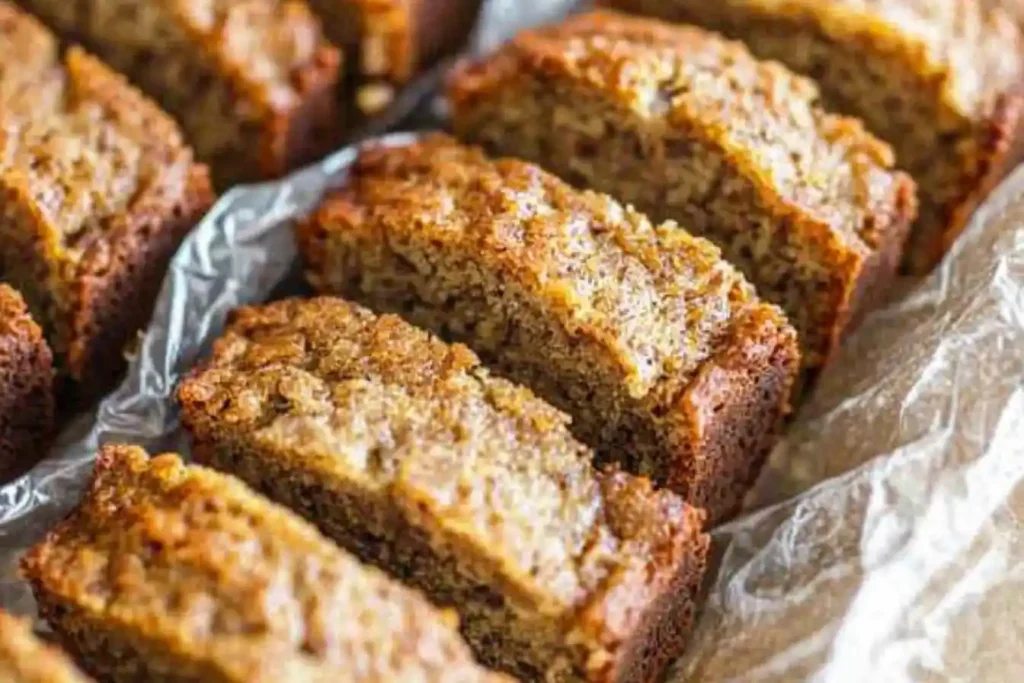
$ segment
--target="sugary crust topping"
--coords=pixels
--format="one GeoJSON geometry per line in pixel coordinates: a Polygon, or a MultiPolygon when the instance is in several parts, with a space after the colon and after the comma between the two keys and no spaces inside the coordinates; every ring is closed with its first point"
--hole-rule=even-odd
{"type": "Polygon", "coordinates": [[[718,248],[671,223],[657,225],[602,194],[578,191],[531,164],[509,159],[491,161],[477,148],[463,146],[440,134],[401,148],[371,148],[364,151],[355,166],[349,182],[336,201],[328,199],[314,221],[328,232],[374,235],[375,240],[440,244],[446,252],[470,259],[538,300],[572,335],[588,338],[605,347],[632,395],[642,397],[667,378],[685,378],[707,358],[737,309],[753,299],[752,290],[739,273],[722,259],[718,248]]]}
{"type": "Polygon", "coordinates": [[[128,629],[165,645],[180,658],[217,672],[226,680],[244,682],[293,681],[297,683],[399,680],[446,681],[498,681],[476,667],[448,617],[439,613],[419,596],[341,552],[300,519],[255,495],[237,480],[202,468],[185,466],[176,455],[149,457],[139,448],[112,445],[100,452],[93,479],[81,505],[26,556],[22,569],[44,599],[71,604],[115,630],[128,629]]]}
{"type": "Polygon", "coordinates": [[[161,6],[171,20],[178,21],[242,88],[251,92],[267,104],[270,110],[288,110],[302,102],[304,93],[303,71],[321,59],[324,52],[336,52],[323,38],[321,24],[305,3],[291,0],[151,0],[151,5],[161,6]]]}
{"type": "MultiPolygon", "coordinates": [[[[98,238],[148,192],[156,190],[176,199],[184,192],[193,157],[174,121],[120,76],[78,48],[71,48],[62,57],[52,52],[49,65],[35,69],[43,79],[30,88],[14,88],[23,72],[9,64],[0,76],[0,92],[10,92],[14,105],[0,108],[0,186],[31,205],[51,232],[51,242],[61,248],[61,254],[74,261],[93,240],[98,238]]],[[[7,16],[8,22],[0,21],[0,42],[14,39],[21,32],[31,33],[38,25],[24,13],[9,14],[10,8],[0,4],[0,16],[7,16]]]]}
{"type": "Polygon", "coordinates": [[[57,649],[44,643],[32,633],[30,621],[17,619],[0,610],[0,679],[6,683],[87,683],[88,679],[77,670],[68,657],[57,649]]]}
{"type": "Polygon", "coordinates": [[[489,375],[472,352],[460,345],[448,345],[392,315],[378,316],[338,298],[288,301],[238,311],[205,367],[184,383],[179,393],[186,421],[199,439],[267,452],[293,462],[294,471],[315,471],[322,480],[352,483],[372,491],[388,491],[396,503],[430,519],[430,523],[472,549],[467,563],[495,567],[514,597],[546,612],[571,610],[594,600],[616,573],[645,568],[647,582],[656,581],[659,567],[674,568],[700,529],[700,516],[673,494],[652,492],[648,482],[628,475],[598,474],[591,465],[591,452],[570,436],[567,417],[523,388],[489,375]]]}
{"type": "MultiPolygon", "coordinates": [[[[17,291],[5,284],[0,283],[0,342],[7,337],[14,337],[34,345],[43,342],[43,335],[40,328],[31,317],[24,301],[17,291]]],[[[4,348],[0,345],[0,349],[4,348]]]]}
{"type": "Polygon", "coordinates": [[[985,11],[978,0],[715,0],[728,7],[765,15],[788,16],[796,20],[811,22],[829,36],[841,40],[872,41],[882,49],[918,65],[922,74],[943,81],[947,107],[967,119],[988,118],[994,110],[1000,97],[1019,88],[1022,77],[1022,37],[1013,19],[1001,10],[985,11]]]}
{"type": "Polygon", "coordinates": [[[841,233],[854,244],[874,242],[869,217],[888,210],[901,183],[910,181],[891,171],[894,161],[891,149],[865,131],[859,120],[825,114],[817,107],[817,86],[778,64],[756,60],[743,45],[695,27],[670,25],[659,21],[605,12],[597,12],[573,18],[556,26],[522,34],[499,53],[458,78],[451,93],[455,101],[489,97],[512,86],[527,73],[542,79],[561,78],[574,86],[594,89],[644,121],[644,126],[665,126],[668,139],[675,131],[686,136],[696,136],[725,151],[759,187],[769,203],[785,205],[806,212],[841,233]]]}

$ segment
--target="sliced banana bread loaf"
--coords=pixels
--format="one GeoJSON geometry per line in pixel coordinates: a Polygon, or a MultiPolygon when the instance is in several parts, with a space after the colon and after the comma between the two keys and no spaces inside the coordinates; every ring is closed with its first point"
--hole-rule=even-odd
{"type": "Polygon", "coordinates": [[[53,40],[35,20],[0,1],[1,92],[10,95],[13,106],[0,101],[0,274],[19,289],[46,333],[62,375],[79,381],[78,389],[89,394],[101,393],[118,377],[124,366],[123,350],[137,330],[147,322],[169,259],[186,233],[210,206],[213,197],[206,168],[195,163],[174,122],[117,74],[75,46],[60,55],[53,40]]]}
{"type": "Polygon", "coordinates": [[[88,683],[88,680],[60,650],[41,641],[32,631],[30,621],[18,619],[0,610],[0,680],[4,683],[88,683]]]}
{"type": "Polygon", "coordinates": [[[353,82],[356,103],[363,114],[373,114],[391,102],[399,87],[437,59],[458,49],[469,35],[482,0],[307,0],[323,22],[325,34],[333,43],[342,47],[347,59],[346,70],[353,82]]]}
{"type": "Polygon", "coordinates": [[[237,311],[208,363],[180,386],[183,421],[195,437],[197,459],[235,475],[307,517],[346,548],[426,592],[434,603],[458,609],[466,638],[484,662],[530,681],[646,682],[654,680],[679,655],[692,620],[709,541],[701,531],[702,514],[669,492],[653,492],[648,480],[592,467],[590,450],[571,437],[566,416],[519,386],[491,376],[465,346],[450,346],[395,316],[379,316],[340,299],[291,300],[237,311]]]}
{"type": "Polygon", "coordinates": [[[218,186],[276,176],[331,149],[337,140],[338,126],[336,91],[341,54],[322,37],[320,22],[300,0],[20,0],[22,5],[41,17],[64,36],[81,42],[127,76],[178,119],[200,158],[211,164],[218,186]]]}
{"type": "Polygon", "coordinates": [[[1004,13],[985,11],[977,0],[701,0],[601,0],[600,4],[674,20],[700,24],[745,41],[756,55],[781,61],[794,70],[812,76],[820,86],[826,108],[862,118],[870,130],[894,146],[898,165],[912,174],[920,188],[921,214],[909,241],[904,263],[914,272],[926,272],[936,264],[960,232],[974,208],[1003,173],[1016,144],[1021,111],[1022,39],[1016,24],[1004,13]]]}
{"type": "Polygon", "coordinates": [[[700,29],[610,13],[594,13],[572,18],[559,25],[522,34],[495,55],[458,71],[449,90],[456,133],[496,152],[534,161],[577,185],[605,192],[659,220],[673,219],[719,245],[726,259],[745,273],[763,297],[782,306],[800,336],[803,364],[808,371],[821,367],[835,351],[850,323],[892,280],[916,206],[914,184],[905,174],[892,172],[892,153],[853,120],[827,115],[815,107],[816,87],[777,64],[758,62],[742,46],[700,29]]]}
{"type": "Polygon", "coordinates": [[[24,302],[18,293],[6,285],[0,283],[0,485],[22,474],[46,454],[54,433],[54,413],[52,356],[41,329],[30,316],[24,302]]]}
{"type": "Polygon", "coordinates": [[[798,362],[795,334],[778,309],[760,302],[740,273],[723,261],[716,247],[671,224],[656,225],[604,195],[578,191],[532,165],[512,160],[489,161],[477,148],[464,147],[444,136],[433,136],[406,147],[365,149],[353,169],[347,184],[297,229],[309,280],[319,291],[340,293],[380,310],[397,312],[451,340],[465,341],[488,363],[572,415],[574,432],[602,456],[668,485],[719,519],[733,511],[772,443],[785,412],[798,362]]]}
{"type": "Polygon", "coordinates": [[[371,683],[396,681],[500,683],[506,679],[478,668],[454,627],[454,619],[430,606],[421,596],[361,564],[322,537],[311,525],[258,496],[236,479],[197,467],[186,467],[176,455],[149,457],[139,448],[109,445],[101,451],[86,496],[72,514],[26,555],[22,571],[32,585],[41,612],[68,649],[97,677],[115,683],[371,683]]]}

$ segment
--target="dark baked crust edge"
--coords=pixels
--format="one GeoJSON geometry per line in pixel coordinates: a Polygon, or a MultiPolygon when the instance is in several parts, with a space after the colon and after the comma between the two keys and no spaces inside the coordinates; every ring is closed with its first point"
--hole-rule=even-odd
{"type": "Polygon", "coordinates": [[[118,380],[126,365],[124,351],[133,334],[145,326],[149,319],[169,262],[183,238],[207,211],[214,199],[207,168],[195,163],[188,170],[182,197],[170,203],[160,191],[142,199],[105,242],[104,248],[87,253],[78,274],[69,321],[71,331],[66,366],[76,385],[62,387],[62,399],[72,403],[90,399],[110,388],[118,380]]]}
{"type": "Polygon", "coordinates": [[[662,678],[665,671],[684,651],[697,615],[711,543],[710,535],[697,533],[698,528],[684,539],[687,544],[679,561],[663,575],[658,590],[637,614],[636,624],[632,634],[621,646],[609,683],[644,683],[662,678]]]}
{"type": "Polygon", "coordinates": [[[270,178],[277,177],[297,167],[313,161],[334,148],[339,141],[343,125],[337,92],[342,61],[341,51],[326,44],[319,47],[310,63],[295,72],[292,76],[292,82],[299,95],[298,105],[286,111],[270,111],[259,140],[258,157],[261,175],[270,178]]]}
{"type": "Polygon", "coordinates": [[[689,505],[679,509],[671,502],[678,499],[665,491],[655,491],[649,480],[624,474],[612,468],[599,474],[606,501],[613,506],[615,497],[634,506],[639,494],[647,510],[635,514],[662,520],[661,537],[650,550],[650,557],[642,565],[635,565],[617,575],[576,616],[576,626],[586,632],[596,633],[611,657],[608,661],[587,661],[586,680],[595,683],[644,683],[662,679],[666,668],[681,655],[688,639],[697,610],[711,542],[710,537],[703,532],[705,512],[689,505]]]}
{"type": "MultiPolygon", "coordinates": [[[[13,479],[27,471],[46,454],[54,434],[54,408],[52,355],[39,327],[32,321],[23,333],[15,332],[0,334],[0,485],[13,479]]],[[[22,314],[28,320],[28,311],[18,297],[22,314]]]]}
{"type": "Polygon", "coordinates": [[[413,68],[407,76],[412,76],[416,69],[425,67],[439,58],[456,51],[469,34],[481,7],[481,0],[410,0],[414,8],[412,17],[413,25],[412,54],[413,68]]]}
{"type": "Polygon", "coordinates": [[[948,219],[942,232],[929,242],[924,254],[911,254],[908,263],[913,274],[925,274],[931,271],[942,259],[962,232],[976,209],[1024,153],[1024,88],[1008,93],[1004,93],[998,97],[991,116],[980,125],[977,140],[980,160],[976,173],[964,177],[959,198],[948,206],[948,219]]]}
{"type": "Polygon", "coordinates": [[[897,185],[886,213],[879,213],[868,217],[869,231],[881,237],[863,263],[849,298],[849,313],[837,323],[832,350],[834,356],[843,337],[853,331],[870,311],[883,303],[898,272],[904,255],[904,248],[917,215],[918,204],[916,186],[907,174],[900,172],[894,174],[897,185]]]}
{"type": "Polygon", "coordinates": [[[694,444],[692,452],[682,452],[663,478],[668,487],[682,493],[689,504],[707,509],[710,524],[718,524],[738,512],[747,489],[754,482],[767,455],[779,437],[784,420],[791,410],[791,401],[800,359],[796,333],[776,307],[760,303],[741,312],[735,321],[728,339],[702,367],[677,402],[674,411],[689,444],[694,444]]]}

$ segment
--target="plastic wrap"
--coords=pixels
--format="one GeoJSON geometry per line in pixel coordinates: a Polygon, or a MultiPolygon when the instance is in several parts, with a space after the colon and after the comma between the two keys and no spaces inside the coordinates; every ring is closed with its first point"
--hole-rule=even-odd
{"type": "MultiPolygon", "coordinates": [[[[672,678],[681,681],[1024,681],[1024,655],[1017,643],[1024,627],[1024,542],[1019,519],[1024,513],[1024,191],[1023,168],[1004,183],[979,212],[956,249],[935,274],[868,319],[849,342],[775,452],[749,500],[751,513],[716,531],[716,561],[708,580],[708,597],[688,651],[672,678]]],[[[70,428],[52,455],[21,480],[0,490],[0,606],[24,614],[34,610],[27,587],[15,576],[18,557],[76,500],[99,443],[124,440],[155,450],[186,450],[171,396],[178,379],[202,357],[233,307],[301,290],[289,223],[315,206],[323,192],[342,179],[355,151],[347,149],[285,181],[230,191],[188,238],[172,264],[152,320],[123,385],[100,405],[97,414],[70,428]]],[[[491,46],[512,28],[558,13],[557,3],[506,3],[494,0],[476,37],[478,46],[491,46]]]]}
{"type": "Polygon", "coordinates": [[[1024,168],[1019,168],[980,210],[957,247],[935,274],[872,318],[849,341],[767,467],[749,500],[752,507],[767,506],[715,532],[720,561],[693,643],[674,680],[755,683],[805,681],[953,682],[1006,683],[1024,680],[1024,537],[1021,520],[1024,515],[1024,168]]]}

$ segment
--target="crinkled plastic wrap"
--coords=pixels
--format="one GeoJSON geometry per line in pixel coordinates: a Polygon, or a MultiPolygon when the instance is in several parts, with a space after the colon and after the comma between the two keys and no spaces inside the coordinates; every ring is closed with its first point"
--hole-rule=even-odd
{"type": "MultiPolygon", "coordinates": [[[[1019,519],[1024,512],[1024,171],[1020,169],[987,202],[941,270],[868,319],[847,345],[775,453],[749,500],[753,512],[716,531],[716,561],[708,582],[708,597],[687,655],[676,665],[672,681],[793,682],[1024,681],[1024,540],[1019,519]]],[[[202,357],[233,307],[302,290],[289,223],[315,206],[322,194],[342,179],[356,152],[349,148],[283,182],[228,192],[187,240],[173,262],[153,318],[124,384],[101,404],[95,420],[85,419],[68,432],[53,455],[20,481],[0,490],[0,606],[25,614],[33,611],[31,596],[15,574],[18,556],[76,501],[98,443],[127,440],[152,449],[185,449],[171,396],[178,379],[202,357]]],[[[537,15],[514,14],[518,26],[557,13],[550,3],[518,3],[537,15]]],[[[492,45],[505,34],[489,17],[476,37],[480,45],[492,45]]],[[[517,3],[496,1],[485,10],[507,20],[517,3]]],[[[398,143],[410,137],[399,133],[383,140],[398,143]]]]}
{"type": "Polygon", "coordinates": [[[716,532],[721,562],[691,647],[674,680],[755,683],[805,681],[1010,683],[1024,680],[1024,536],[1021,519],[1024,515],[1024,166],[993,194],[939,271],[888,308],[874,315],[847,345],[780,446],[751,496],[751,506],[766,506],[716,532]]]}

